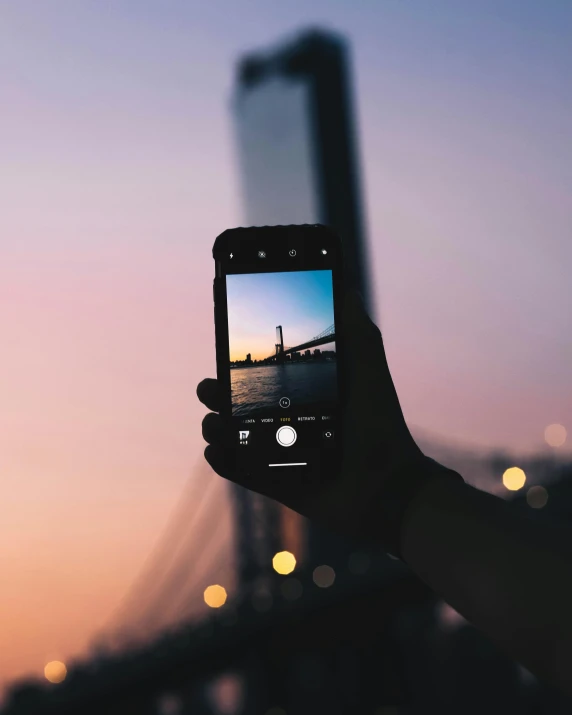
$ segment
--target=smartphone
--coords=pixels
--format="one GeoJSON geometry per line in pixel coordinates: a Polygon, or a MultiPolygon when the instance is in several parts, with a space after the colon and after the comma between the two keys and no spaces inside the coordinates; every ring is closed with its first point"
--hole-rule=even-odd
{"type": "Polygon", "coordinates": [[[343,438],[343,408],[346,397],[344,374],[344,342],[341,330],[341,314],[344,292],[342,241],[329,227],[316,224],[227,229],[216,238],[213,249],[215,276],[213,289],[216,342],[217,376],[223,395],[221,414],[225,428],[224,443],[228,458],[234,467],[256,475],[300,473],[313,481],[334,478],[341,463],[343,438]]]}

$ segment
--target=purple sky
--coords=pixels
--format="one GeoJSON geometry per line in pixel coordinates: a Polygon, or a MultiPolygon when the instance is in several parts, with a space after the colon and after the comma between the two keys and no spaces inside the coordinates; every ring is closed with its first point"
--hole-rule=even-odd
{"type": "Polygon", "coordinates": [[[140,568],[203,451],[200,423],[204,410],[195,398],[195,384],[215,372],[211,296],[213,239],[221,231],[242,222],[229,102],[234,59],[243,51],[265,45],[311,23],[343,31],[352,42],[367,223],[379,318],[394,379],[408,423],[449,439],[525,452],[542,448],[544,427],[558,421],[572,431],[572,83],[572,6],[569,2],[420,0],[277,2],[212,2],[129,0],[119,3],[21,0],[0,5],[1,146],[0,237],[0,466],[3,490],[0,539],[6,585],[0,595],[0,673],[40,672],[47,660],[80,650],[113,609],[140,568]]]}

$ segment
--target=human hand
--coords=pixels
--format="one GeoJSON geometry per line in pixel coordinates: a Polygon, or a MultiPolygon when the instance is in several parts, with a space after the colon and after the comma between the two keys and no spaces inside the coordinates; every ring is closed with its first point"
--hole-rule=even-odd
{"type": "Polygon", "coordinates": [[[205,416],[202,425],[204,439],[209,443],[205,450],[205,457],[216,473],[233,482],[277,501],[326,527],[353,538],[384,541],[382,508],[390,486],[397,480],[418,479],[430,460],[424,456],[412,437],[404,419],[387,363],[381,333],[369,317],[358,295],[351,293],[345,300],[342,319],[347,358],[346,366],[348,396],[344,417],[342,464],[336,480],[323,480],[318,484],[308,483],[303,476],[276,474],[261,476],[237,471],[222,444],[223,420],[216,412],[220,409],[221,397],[218,382],[213,379],[205,379],[197,387],[197,396],[212,412],[205,416]]]}

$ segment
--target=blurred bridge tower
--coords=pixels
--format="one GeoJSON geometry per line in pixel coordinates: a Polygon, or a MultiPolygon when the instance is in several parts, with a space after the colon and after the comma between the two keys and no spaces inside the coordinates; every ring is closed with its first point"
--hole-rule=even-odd
{"type": "MultiPolygon", "coordinates": [[[[348,283],[362,293],[371,313],[373,302],[368,273],[354,122],[348,53],[345,39],[334,33],[310,29],[272,50],[249,54],[239,59],[233,105],[245,225],[278,225],[322,223],[331,226],[342,237],[348,283]]],[[[284,539],[299,544],[295,554],[298,560],[330,565],[342,558],[346,567],[350,549],[345,542],[308,525],[287,509],[278,508],[280,518],[275,518],[277,506],[265,498],[258,519],[270,511],[274,518],[265,518],[261,537],[275,544],[284,543],[284,539]]],[[[259,499],[237,488],[235,496],[239,515],[253,514],[252,500],[259,499]]],[[[252,547],[250,542],[239,555],[243,573],[249,573],[248,563],[252,547]]],[[[241,526],[252,532],[253,525],[244,518],[241,526]]],[[[277,342],[283,346],[283,340],[277,329],[277,342]]]]}

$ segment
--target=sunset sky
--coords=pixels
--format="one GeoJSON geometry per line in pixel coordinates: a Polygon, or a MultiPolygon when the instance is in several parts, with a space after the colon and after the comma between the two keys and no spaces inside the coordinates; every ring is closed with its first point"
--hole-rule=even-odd
{"type": "MultiPolygon", "coordinates": [[[[244,360],[249,352],[252,360],[264,359],[275,353],[276,325],[282,325],[284,346],[295,347],[312,339],[334,323],[332,272],[321,270],[271,273],[231,275],[227,277],[227,292],[230,356],[230,360],[244,360]]],[[[323,350],[331,349],[332,345],[319,346],[323,350]]]]}
{"type": "Polygon", "coordinates": [[[545,426],[560,422],[569,432],[562,450],[570,450],[572,427],[572,82],[572,4],[567,0],[384,0],[248,1],[170,1],[16,0],[0,3],[0,187],[0,568],[0,686],[25,674],[41,675],[47,661],[80,655],[120,603],[166,524],[180,495],[202,460],[201,420],[205,411],[195,397],[196,383],[215,374],[212,296],[212,242],[220,232],[243,221],[230,103],[234,61],[244,51],[266,46],[310,24],[342,31],[351,41],[370,265],[375,281],[376,306],[391,369],[407,422],[439,436],[483,448],[503,447],[517,454],[550,449],[543,441],[545,426]]]}

